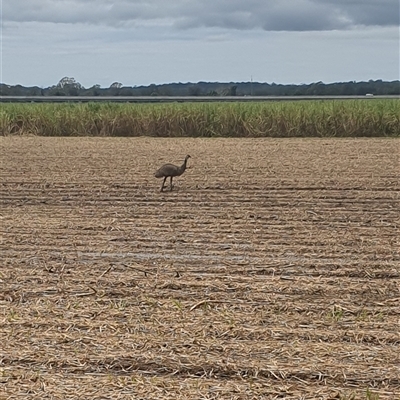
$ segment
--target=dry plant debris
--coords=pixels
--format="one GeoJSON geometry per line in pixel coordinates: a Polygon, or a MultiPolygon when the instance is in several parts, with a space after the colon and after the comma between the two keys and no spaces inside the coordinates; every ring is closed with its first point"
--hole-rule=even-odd
{"type": "Polygon", "coordinates": [[[0,142],[1,169],[0,368],[0,399],[394,399],[399,398],[400,386],[399,154],[399,139],[153,139],[3,137],[0,142]],[[175,183],[175,191],[161,193],[153,171],[163,162],[178,162],[187,153],[192,155],[191,169],[175,183]]]}

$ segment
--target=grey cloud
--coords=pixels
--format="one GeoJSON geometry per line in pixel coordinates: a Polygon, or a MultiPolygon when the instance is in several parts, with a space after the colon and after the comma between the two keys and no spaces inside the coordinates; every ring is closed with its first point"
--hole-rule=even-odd
{"type": "Polygon", "coordinates": [[[359,25],[378,25],[382,26],[399,25],[399,5],[398,0],[293,0],[261,0],[243,1],[221,0],[217,1],[205,0],[196,8],[194,13],[189,10],[183,14],[181,19],[176,21],[177,26],[186,28],[202,26],[241,29],[261,28],[268,31],[300,31],[346,29],[359,25]]]}
{"type": "Polygon", "coordinates": [[[334,1],[330,0],[319,0],[319,2],[336,7],[339,10],[356,24],[371,26],[395,26],[400,24],[400,3],[396,0],[338,0],[334,1]]]}
{"type": "Polygon", "coordinates": [[[30,22],[34,21],[71,24],[78,23],[117,26],[123,24],[145,24],[157,26],[170,26],[176,29],[188,29],[202,27],[245,30],[256,29],[263,29],[267,31],[304,31],[348,29],[357,25],[372,26],[399,26],[399,0],[176,0],[172,1],[158,0],[66,0],[62,1],[48,0],[3,0],[3,24],[9,21],[20,22],[30,22]]]}

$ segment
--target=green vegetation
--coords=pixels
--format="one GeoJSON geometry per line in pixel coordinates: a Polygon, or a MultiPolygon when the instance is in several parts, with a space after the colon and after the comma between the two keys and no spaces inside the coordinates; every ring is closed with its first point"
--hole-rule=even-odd
{"type": "Polygon", "coordinates": [[[3,103],[0,112],[0,135],[74,136],[115,136],[204,137],[363,137],[400,136],[400,100],[392,99],[366,99],[362,100],[287,101],[274,102],[196,103],[133,104],[97,103],[38,104],[3,103]]]}

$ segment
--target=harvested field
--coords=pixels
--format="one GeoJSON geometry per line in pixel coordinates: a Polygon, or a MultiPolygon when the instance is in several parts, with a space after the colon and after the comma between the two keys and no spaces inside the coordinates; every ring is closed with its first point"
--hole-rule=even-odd
{"type": "Polygon", "coordinates": [[[63,138],[9,137],[0,140],[1,173],[0,366],[0,399],[334,399],[398,399],[400,395],[400,335],[399,172],[400,143],[399,139],[239,139],[63,138]],[[159,193],[161,182],[152,175],[163,162],[181,163],[185,155],[190,153],[189,168],[175,183],[175,191],[159,193]]]}

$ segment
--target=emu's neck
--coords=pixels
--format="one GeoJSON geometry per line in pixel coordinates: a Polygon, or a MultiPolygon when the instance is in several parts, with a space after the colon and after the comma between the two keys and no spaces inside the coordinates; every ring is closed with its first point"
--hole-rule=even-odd
{"type": "Polygon", "coordinates": [[[186,170],[187,162],[187,158],[186,158],[183,163],[179,168],[179,175],[184,174],[182,173],[186,170]]]}

